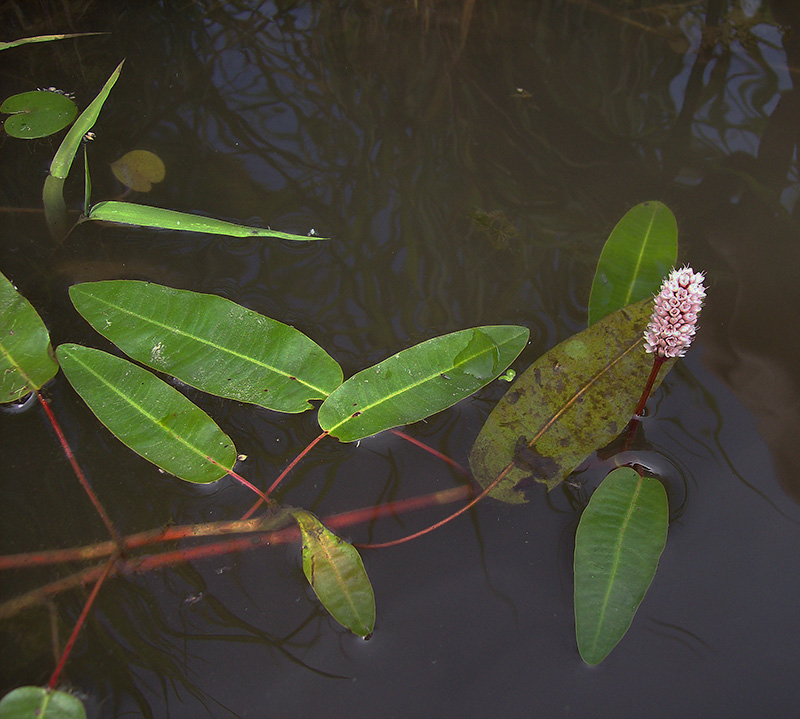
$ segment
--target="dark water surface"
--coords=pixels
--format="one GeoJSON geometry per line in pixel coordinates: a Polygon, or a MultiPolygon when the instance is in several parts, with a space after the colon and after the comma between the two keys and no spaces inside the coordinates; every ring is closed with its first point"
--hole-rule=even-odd
{"type": "MultiPolygon", "coordinates": [[[[2,141],[0,266],[43,315],[53,339],[109,348],[71,308],[66,289],[75,282],[125,277],[220,294],[300,329],[333,355],[348,376],[408,346],[443,333],[482,324],[515,323],[531,328],[531,341],[514,366],[520,372],[551,346],[584,328],[592,273],[605,237],[627,208],[647,199],[668,203],[678,218],[680,258],[707,272],[709,291],[696,345],[652,399],[637,453],[663,477],[670,495],[672,523],[658,573],[625,639],[599,667],[582,664],[573,637],[571,560],[582,491],[531,489],[527,505],[510,507],[488,500],[464,517],[410,544],[362,553],[378,600],[377,629],[368,642],[350,635],[329,620],[304,583],[297,547],[259,549],[109,582],[101,594],[64,677],[86,700],[91,717],[711,717],[794,717],[800,705],[800,516],[797,466],[800,413],[798,138],[800,134],[800,18],[794,1],[685,3],[447,0],[339,2],[95,2],[3,4],[2,39],[54,32],[108,30],[110,35],[19,48],[1,53],[3,96],[40,86],[73,91],[84,108],[122,57],[127,61],[89,144],[96,202],[123,193],[107,166],[132,148],[157,152],[167,165],[166,181],[126,199],[331,239],[312,243],[235,239],[83,224],[58,248],[47,234],[40,208],[42,181],[58,140],[2,141]]],[[[52,405],[80,462],[121,532],[239,517],[252,503],[248,493],[227,479],[199,489],[165,476],[109,436],[59,374],[49,387],[52,405]]],[[[106,536],[37,406],[24,413],[0,415],[3,476],[0,521],[3,554],[95,543],[106,536]]],[[[383,434],[354,446],[327,439],[282,485],[280,499],[323,515],[461,485],[464,478],[396,436],[383,434]]],[[[191,393],[248,456],[240,471],[264,488],[319,431],[314,413],[286,416],[191,393]]],[[[2,688],[46,682],[54,666],[47,607],[2,624],[2,688]]],[[[486,416],[508,386],[496,381],[477,395],[406,431],[463,463],[486,416]]],[[[347,529],[350,541],[379,542],[403,536],[445,516],[441,507],[347,529]]],[[[66,567],[4,573],[3,599],[72,571],[66,567]]],[[[51,608],[62,645],[87,595],[73,590],[56,598],[51,608]]],[[[66,186],[70,208],[81,208],[79,163],[66,186]]]]}

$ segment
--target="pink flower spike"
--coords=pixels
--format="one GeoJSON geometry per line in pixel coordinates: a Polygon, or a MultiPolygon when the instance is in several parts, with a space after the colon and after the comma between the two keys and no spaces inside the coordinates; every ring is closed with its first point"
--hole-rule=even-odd
{"type": "Polygon", "coordinates": [[[696,332],[697,319],[706,295],[703,283],[705,274],[701,272],[695,273],[688,265],[678,270],[673,270],[664,281],[658,294],[655,298],[653,314],[644,335],[646,351],[662,358],[682,357],[690,345],[696,332]]]}

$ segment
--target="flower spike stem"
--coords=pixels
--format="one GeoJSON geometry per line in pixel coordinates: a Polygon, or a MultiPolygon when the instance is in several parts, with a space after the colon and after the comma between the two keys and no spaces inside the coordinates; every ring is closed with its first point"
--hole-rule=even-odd
{"type": "Polygon", "coordinates": [[[630,449],[634,435],[655,381],[662,364],[669,358],[683,357],[691,344],[696,333],[698,317],[705,297],[704,276],[702,272],[694,272],[688,265],[678,270],[673,270],[663,282],[661,288],[654,301],[654,310],[644,335],[645,351],[654,355],[654,364],[640,399],[628,428],[622,451],[630,449]]]}
{"type": "Polygon", "coordinates": [[[634,418],[638,418],[642,416],[648,399],[652,391],[652,388],[659,371],[666,358],[656,355],[654,358],[654,364],[638,404],[634,412],[634,418]]]}

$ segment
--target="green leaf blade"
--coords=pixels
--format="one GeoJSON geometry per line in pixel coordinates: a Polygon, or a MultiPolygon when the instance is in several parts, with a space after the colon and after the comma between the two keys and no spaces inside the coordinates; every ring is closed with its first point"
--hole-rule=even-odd
{"type": "Polygon", "coordinates": [[[0,273],[0,338],[0,404],[18,401],[31,392],[37,390],[58,373],[58,365],[52,357],[49,334],[41,318],[29,302],[23,297],[6,277],[0,273]]]}
{"type": "Polygon", "coordinates": [[[322,428],[345,442],[355,441],[388,429],[418,421],[447,408],[481,388],[505,371],[522,350],[527,342],[530,331],[523,327],[499,325],[463,330],[429,340],[402,351],[375,365],[356,374],[335,390],[320,407],[318,421],[322,428]]]}
{"type": "Polygon", "coordinates": [[[614,228],[604,246],[593,281],[589,304],[589,322],[590,326],[609,314],[623,307],[656,294],[662,281],[677,262],[677,225],[674,215],[664,204],[654,201],[639,204],[628,211],[614,228]]]}
{"type": "Polygon", "coordinates": [[[67,379],[97,417],[115,436],[132,450],[170,474],[194,483],[209,483],[221,478],[235,463],[237,454],[233,442],[207,414],[171,386],[142,368],[123,359],[95,349],[64,343],[57,348],[56,354],[67,379]]]}
{"type": "Polygon", "coordinates": [[[4,696],[0,702],[0,719],[86,719],[86,713],[83,704],[77,697],[62,691],[49,690],[43,687],[25,686],[16,688],[4,696]]]}
{"type": "Polygon", "coordinates": [[[88,215],[89,220],[102,221],[168,230],[195,232],[236,237],[260,237],[299,241],[314,241],[328,239],[315,235],[297,235],[275,231],[268,228],[260,228],[237,224],[213,218],[156,207],[117,201],[105,201],[94,205],[88,215]]]}
{"type": "Polygon", "coordinates": [[[50,167],[50,175],[58,179],[65,179],[68,175],[73,161],[84,135],[94,126],[105,102],[120,74],[124,61],[124,59],[113,72],[104,85],[100,92],[80,115],[70,129],[56,152],[50,167]]]}
{"type": "Polygon", "coordinates": [[[293,515],[301,530],[303,566],[305,576],[322,604],[336,621],[357,635],[365,637],[373,632],[376,614],[374,594],[362,560],[357,550],[325,527],[315,516],[306,511],[298,510],[293,515]]]}
{"type": "Polygon", "coordinates": [[[641,602],[655,575],[660,557],[665,547],[668,527],[668,502],[664,487],[657,479],[641,477],[631,468],[621,467],[609,474],[595,492],[582,515],[576,535],[574,565],[575,582],[574,593],[577,644],[582,658],[589,665],[596,665],[606,657],[626,633],[641,602]]]}
{"type": "Polygon", "coordinates": [[[76,308],[95,329],[134,359],[152,368],[174,376],[187,384],[209,393],[283,412],[298,413],[311,408],[310,400],[324,399],[342,383],[343,375],[339,364],[311,339],[294,328],[245,308],[225,298],[136,281],[119,280],[84,283],[70,287],[70,297],[76,308]]]}
{"type": "MultiPolygon", "coordinates": [[[[632,415],[653,365],[653,357],[644,352],[642,335],[651,314],[652,301],[644,300],[616,312],[551,349],[519,376],[491,413],[474,443],[469,459],[474,477],[485,489],[511,464],[506,476],[489,492],[491,497],[507,503],[525,503],[524,495],[515,488],[519,482],[532,479],[554,488],[595,450],[606,445],[624,429],[632,415]]],[[[674,364],[673,360],[664,363],[655,383],[655,389],[674,364]]]]}

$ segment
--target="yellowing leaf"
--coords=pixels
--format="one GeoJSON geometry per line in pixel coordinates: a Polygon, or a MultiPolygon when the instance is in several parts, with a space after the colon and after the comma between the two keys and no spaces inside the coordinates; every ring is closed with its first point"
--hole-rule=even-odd
{"type": "Polygon", "coordinates": [[[301,530],[303,565],[304,572],[312,588],[323,605],[336,621],[357,635],[365,637],[373,631],[375,620],[375,603],[373,591],[360,556],[354,547],[330,531],[312,514],[303,510],[296,510],[293,515],[301,530]]]}
{"type": "Polygon", "coordinates": [[[112,171],[117,179],[126,186],[135,191],[142,192],[149,192],[152,188],[152,184],[161,182],[165,177],[165,165],[159,156],[147,150],[133,150],[111,164],[112,171]]]}

